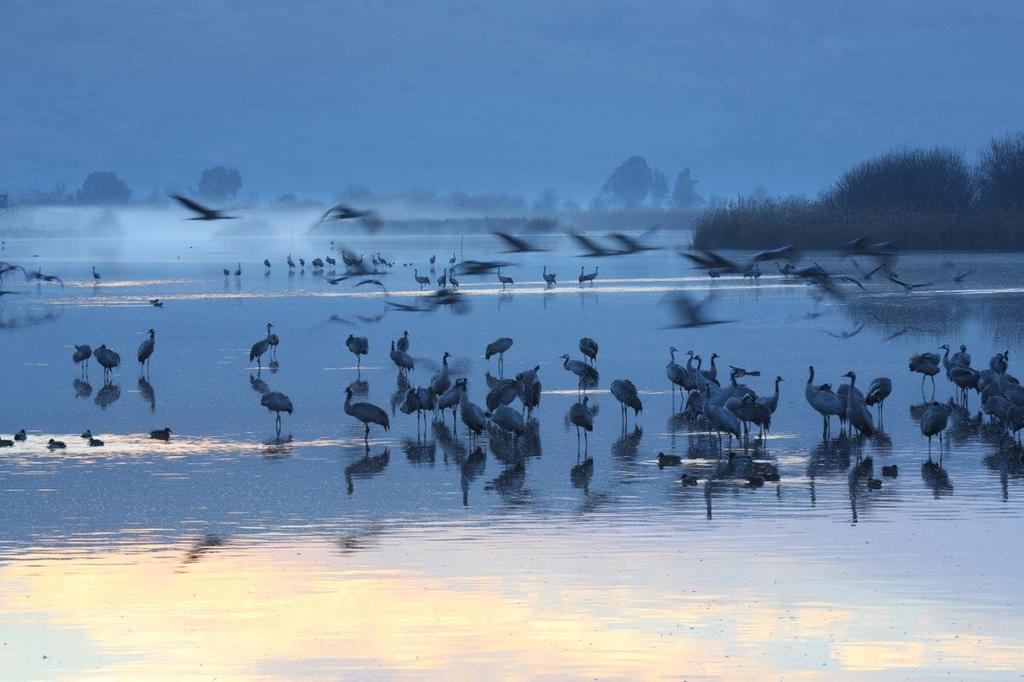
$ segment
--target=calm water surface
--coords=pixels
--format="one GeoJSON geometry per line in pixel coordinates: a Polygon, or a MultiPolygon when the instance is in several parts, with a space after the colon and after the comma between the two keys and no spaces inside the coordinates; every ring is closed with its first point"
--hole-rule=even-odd
{"type": "MultiPolygon", "coordinates": [[[[28,429],[29,441],[0,452],[0,669],[14,679],[344,677],[566,678],[1018,677],[1024,665],[1024,598],[1019,587],[1024,486],[1020,453],[977,418],[977,398],[954,419],[941,467],[924,467],[929,449],[918,428],[921,380],[906,369],[910,354],[965,342],[980,366],[995,352],[1010,349],[1010,371],[1022,375],[1024,275],[1017,256],[957,256],[957,269],[975,271],[961,284],[945,283],[908,295],[880,282],[846,301],[823,300],[767,271],[758,283],[730,277],[711,282],[668,250],[598,261],[578,258],[571,244],[547,237],[551,252],[511,257],[514,288],[503,293],[494,278],[461,278],[469,310],[384,314],[384,299],[372,286],[330,285],[309,270],[289,276],[283,257],[327,255],[326,241],[10,241],[1,258],[65,277],[65,288],[4,280],[17,294],[0,298],[0,434],[28,429]],[[350,332],[369,336],[371,349],[361,369],[369,400],[392,412],[398,377],[386,350],[405,329],[412,335],[413,385],[427,385],[447,350],[476,402],[484,403],[485,343],[505,334],[516,340],[506,357],[506,375],[539,364],[545,395],[520,455],[501,437],[480,440],[481,453],[447,422],[417,433],[415,418],[396,413],[389,434],[374,428],[367,453],[360,425],[343,413],[344,390],[358,375],[343,341],[350,332]],[[775,374],[785,378],[771,438],[742,456],[721,459],[712,438],[678,416],[664,372],[670,345],[764,373],[746,383],[767,394],[775,374]],[[881,436],[865,440],[821,439],[821,419],[802,398],[810,364],[835,387],[851,369],[865,386],[876,375],[894,379],[881,436]],[[591,466],[578,466],[577,439],[564,415],[576,399],[576,381],[560,364],[584,334],[601,343],[591,466]],[[669,291],[718,292],[713,315],[738,322],[696,330],[670,330],[661,298],[669,291]],[[85,382],[70,361],[73,343],[106,344],[123,354],[123,366],[106,386],[95,363],[85,382]],[[607,385],[628,377],[640,388],[645,412],[624,431],[607,385]],[[281,338],[276,370],[250,367],[248,350],[270,320],[281,338]],[[258,402],[263,385],[289,394],[296,408],[276,440],[273,417],[258,402]],[[148,380],[140,380],[133,353],[149,328],[156,329],[157,347],[148,380]],[[900,475],[869,492],[865,474],[897,463],[900,475]],[[581,266],[601,269],[595,288],[579,289],[574,279],[581,266]],[[539,274],[544,264],[566,282],[546,292],[539,274]],[[683,456],[683,467],[658,469],[659,450],[683,456]],[[149,440],[148,431],[168,425],[175,434],[170,444],[149,440]],[[88,427],[107,445],[87,449],[77,435],[88,427]],[[750,486],[755,471],[778,471],[781,481],[750,486]],[[44,447],[49,437],[67,440],[68,450],[54,453],[44,447]],[[683,471],[699,477],[698,486],[681,485],[683,471]],[[220,275],[241,260],[242,277],[220,275]],[[104,276],[94,287],[89,265],[104,276]]],[[[490,237],[347,239],[353,249],[427,267],[426,255],[494,258],[490,237]]],[[[946,254],[902,258],[897,270],[908,281],[948,280],[946,254]]],[[[394,300],[411,304],[419,293],[410,268],[397,267],[384,280],[394,300]]],[[[853,272],[853,264],[813,253],[805,259],[853,272]]],[[[951,384],[939,376],[936,398],[952,397],[951,384]]]]}

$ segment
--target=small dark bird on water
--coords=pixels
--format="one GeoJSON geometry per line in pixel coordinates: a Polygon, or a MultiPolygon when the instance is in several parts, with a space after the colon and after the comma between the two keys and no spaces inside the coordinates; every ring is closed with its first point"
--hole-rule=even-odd
{"type": "Polygon", "coordinates": [[[673,455],[669,455],[663,452],[659,452],[657,458],[659,468],[663,468],[667,466],[679,466],[682,462],[681,456],[673,455]]]}
{"type": "Polygon", "coordinates": [[[163,440],[164,441],[169,441],[172,432],[169,427],[165,427],[165,428],[157,430],[151,431],[149,435],[151,439],[163,440]]]}

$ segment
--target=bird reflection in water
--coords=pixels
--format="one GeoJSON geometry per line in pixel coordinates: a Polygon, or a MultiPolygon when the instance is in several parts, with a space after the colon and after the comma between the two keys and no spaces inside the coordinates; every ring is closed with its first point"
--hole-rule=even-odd
{"type": "Polygon", "coordinates": [[[935,498],[953,493],[953,486],[947,472],[940,464],[928,459],[923,462],[921,466],[921,473],[922,479],[926,486],[932,490],[935,498]]]}
{"type": "Polygon", "coordinates": [[[512,501],[521,496],[525,484],[526,470],[525,461],[519,460],[514,464],[505,468],[500,475],[485,485],[485,490],[497,492],[500,496],[508,501],[512,501]]]}
{"type": "Polygon", "coordinates": [[[432,440],[428,441],[422,440],[418,436],[416,441],[409,438],[404,438],[402,442],[402,448],[406,455],[407,460],[413,464],[427,464],[432,466],[436,460],[436,443],[432,440]]]}
{"type": "Polygon", "coordinates": [[[289,457],[293,449],[293,439],[291,435],[284,437],[278,435],[274,438],[262,442],[266,446],[263,450],[263,457],[268,460],[283,459],[289,457]]]}
{"type": "Polygon", "coordinates": [[[378,538],[385,532],[386,528],[384,524],[377,522],[372,522],[364,529],[344,534],[338,540],[338,544],[339,548],[343,554],[350,554],[367,549],[375,545],[378,538]]]}
{"type": "Polygon", "coordinates": [[[643,431],[639,426],[635,426],[632,432],[623,434],[612,443],[611,450],[613,455],[619,459],[628,460],[634,460],[637,454],[639,445],[643,435],[643,431]]]}
{"type": "Polygon", "coordinates": [[[349,384],[348,388],[352,391],[353,395],[368,395],[369,391],[369,383],[365,380],[357,379],[349,384]]]}
{"type": "Polygon", "coordinates": [[[463,507],[468,507],[468,494],[471,483],[484,473],[486,464],[486,455],[482,448],[476,447],[470,455],[460,461],[460,485],[462,492],[463,507]]]}
{"type": "Polygon", "coordinates": [[[156,406],[155,391],[153,387],[145,377],[140,376],[137,382],[139,393],[143,400],[149,404],[151,413],[155,413],[156,406]]]}
{"type": "Polygon", "coordinates": [[[250,380],[250,386],[254,392],[262,396],[270,392],[270,387],[260,376],[250,373],[249,382],[250,380]]]}
{"type": "Polygon", "coordinates": [[[453,436],[452,431],[444,422],[438,421],[433,421],[431,426],[434,437],[437,443],[441,446],[445,463],[447,463],[449,456],[457,462],[461,462],[466,452],[466,447],[462,442],[453,436]]]}
{"type": "Polygon", "coordinates": [[[105,383],[103,387],[97,392],[94,403],[102,408],[100,409],[105,409],[111,404],[120,398],[121,392],[119,385],[111,383],[105,383]]]}
{"type": "Polygon", "coordinates": [[[390,449],[385,448],[381,454],[371,456],[367,450],[364,457],[352,463],[345,467],[344,472],[347,494],[352,495],[354,491],[354,479],[365,480],[383,472],[388,466],[390,459],[390,449]]]}
{"type": "Polygon", "coordinates": [[[589,486],[593,477],[594,469],[594,461],[591,457],[584,461],[571,467],[570,474],[570,482],[573,487],[582,490],[585,495],[589,495],[589,486]]]}
{"type": "Polygon", "coordinates": [[[858,463],[848,471],[848,483],[849,499],[851,507],[852,520],[855,524],[858,520],[857,500],[859,491],[862,487],[872,480],[873,474],[873,458],[869,456],[862,459],[858,457],[858,463]]]}
{"type": "Polygon", "coordinates": [[[392,417],[396,416],[397,409],[405,399],[407,393],[411,386],[404,372],[400,372],[397,378],[396,389],[390,398],[390,403],[392,411],[392,417]]]}
{"type": "Polygon", "coordinates": [[[205,555],[214,551],[224,546],[226,541],[216,534],[208,533],[196,541],[187,552],[183,563],[187,565],[196,562],[205,555]]]}
{"type": "Polygon", "coordinates": [[[76,398],[87,398],[91,396],[93,390],[91,384],[86,380],[75,378],[73,381],[73,387],[76,398]]]}

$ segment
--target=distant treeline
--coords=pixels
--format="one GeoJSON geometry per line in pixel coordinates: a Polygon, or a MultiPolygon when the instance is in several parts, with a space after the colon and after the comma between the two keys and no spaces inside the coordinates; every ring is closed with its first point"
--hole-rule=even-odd
{"type": "Polygon", "coordinates": [[[847,171],[816,200],[796,198],[766,199],[741,198],[708,210],[697,217],[694,228],[694,247],[704,249],[727,248],[762,249],[790,243],[806,249],[831,249],[867,233],[879,241],[894,241],[898,248],[910,250],[1024,250],[1024,132],[992,140],[971,165],[960,152],[944,148],[896,150],[861,163],[847,171]]]}

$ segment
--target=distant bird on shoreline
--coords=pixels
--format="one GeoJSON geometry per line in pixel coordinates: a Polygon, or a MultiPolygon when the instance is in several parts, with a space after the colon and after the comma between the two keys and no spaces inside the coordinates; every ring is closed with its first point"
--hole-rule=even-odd
{"type": "Polygon", "coordinates": [[[207,221],[218,220],[237,219],[239,216],[232,216],[224,215],[222,211],[218,209],[212,209],[202,205],[195,201],[179,194],[168,195],[175,200],[181,205],[197,215],[186,219],[191,220],[207,221]]]}

